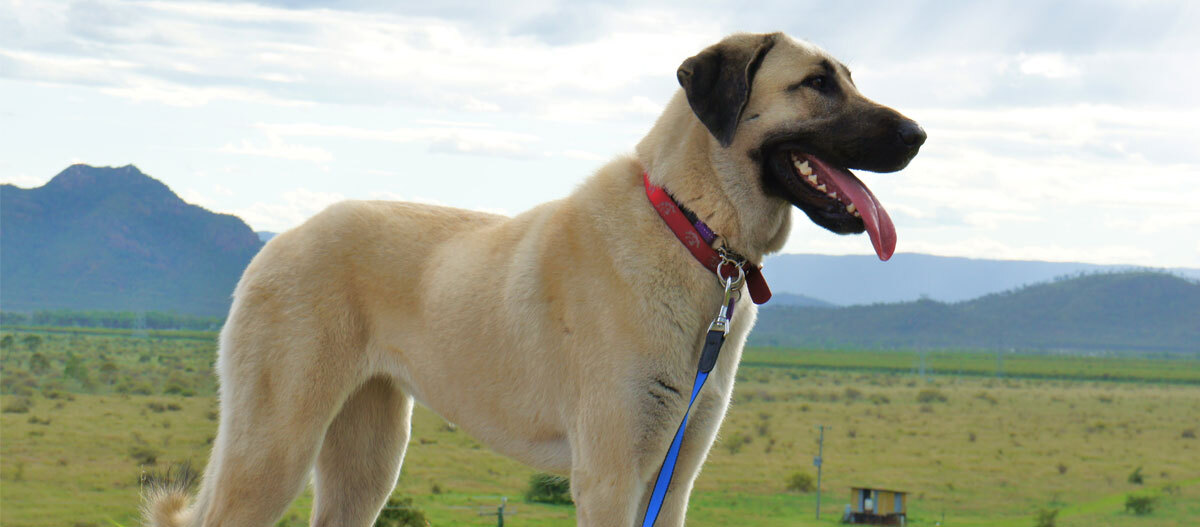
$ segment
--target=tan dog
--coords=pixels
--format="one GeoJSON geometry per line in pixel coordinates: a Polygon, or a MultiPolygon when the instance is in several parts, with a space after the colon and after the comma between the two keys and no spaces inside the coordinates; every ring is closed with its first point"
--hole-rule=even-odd
{"type": "MultiPolygon", "coordinates": [[[[896,237],[882,208],[845,168],[891,171],[905,167],[926,136],[916,123],[859,95],[845,67],[820,49],[781,35],[737,34],[684,61],[678,72],[681,89],[633,155],[605,165],[573,194],[512,218],[428,205],[385,202],[341,202],[267,244],[244,272],[220,340],[221,416],[218,433],[200,493],[191,507],[179,489],[152,491],[145,511],[151,525],[272,526],[315,470],[313,526],[370,526],[396,482],[409,436],[413,401],[419,401],[496,450],[545,471],[569,475],[580,526],[629,526],[639,520],[671,437],[685,408],[706,329],[721,304],[722,290],[713,274],[694,259],[649,204],[642,183],[643,171],[721,236],[717,243],[755,262],[782,246],[788,234],[790,204],[800,207],[818,224],[839,233],[869,231],[881,258],[890,255],[896,237]]],[[[690,491],[726,411],[744,340],[755,319],[755,306],[738,302],[728,341],[693,411],[675,475],[658,526],[682,526],[690,491]]]]}

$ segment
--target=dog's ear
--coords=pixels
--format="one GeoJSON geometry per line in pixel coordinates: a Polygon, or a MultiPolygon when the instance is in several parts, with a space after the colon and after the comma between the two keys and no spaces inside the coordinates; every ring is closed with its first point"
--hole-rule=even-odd
{"type": "Polygon", "coordinates": [[[695,114],[722,146],[727,147],[731,144],[743,111],[748,101],[754,76],[763,58],[775,43],[775,33],[743,39],[727,39],[684,61],[677,71],[677,77],[695,114]]]}

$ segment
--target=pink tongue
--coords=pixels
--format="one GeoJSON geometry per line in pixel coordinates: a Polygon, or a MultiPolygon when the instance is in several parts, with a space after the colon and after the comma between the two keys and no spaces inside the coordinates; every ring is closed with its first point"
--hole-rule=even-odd
{"type": "Polygon", "coordinates": [[[805,156],[812,164],[815,172],[829,180],[843,196],[848,197],[861,215],[877,255],[881,261],[887,261],[894,253],[897,238],[895,228],[887,212],[867,187],[848,170],[830,165],[814,156],[805,156]]]}

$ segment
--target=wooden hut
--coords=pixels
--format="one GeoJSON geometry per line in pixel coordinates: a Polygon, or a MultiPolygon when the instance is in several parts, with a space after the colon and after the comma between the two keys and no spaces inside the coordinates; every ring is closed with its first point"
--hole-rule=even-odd
{"type": "Polygon", "coordinates": [[[904,525],[906,521],[907,495],[905,491],[866,487],[852,487],[851,494],[851,503],[848,507],[842,522],[856,524],[887,525],[904,525]]]}

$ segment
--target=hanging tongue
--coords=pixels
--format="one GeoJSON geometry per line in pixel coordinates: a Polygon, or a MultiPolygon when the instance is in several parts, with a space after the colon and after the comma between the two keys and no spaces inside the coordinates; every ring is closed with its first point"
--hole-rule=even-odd
{"type": "Polygon", "coordinates": [[[873,194],[859,179],[846,169],[830,165],[815,156],[808,155],[804,157],[810,161],[816,174],[836,186],[839,196],[847,197],[861,215],[870,238],[878,257],[882,261],[887,261],[894,252],[897,238],[894,225],[886,211],[873,194]]]}

